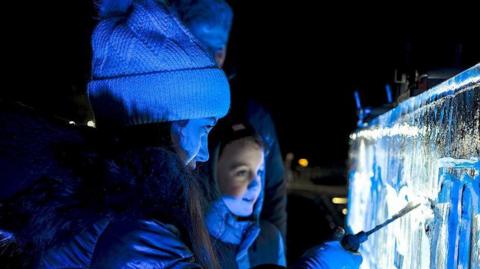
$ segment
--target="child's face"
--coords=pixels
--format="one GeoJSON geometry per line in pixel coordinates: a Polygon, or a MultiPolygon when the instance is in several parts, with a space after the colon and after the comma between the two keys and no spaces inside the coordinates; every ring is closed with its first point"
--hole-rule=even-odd
{"type": "Polygon", "coordinates": [[[222,193],[222,198],[229,209],[234,215],[245,217],[251,215],[253,211],[254,205],[258,198],[262,188],[261,181],[261,174],[263,173],[264,161],[264,154],[262,148],[250,138],[244,138],[232,142],[226,145],[218,161],[217,170],[217,176],[220,189],[222,193]]]}

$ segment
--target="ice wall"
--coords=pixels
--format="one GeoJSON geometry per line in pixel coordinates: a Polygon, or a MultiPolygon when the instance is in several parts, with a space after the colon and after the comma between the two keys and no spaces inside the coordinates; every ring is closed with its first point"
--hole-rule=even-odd
{"type": "Polygon", "coordinates": [[[371,121],[351,135],[349,183],[349,197],[347,225],[351,232],[367,230],[382,222],[405,206],[410,201],[423,201],[424,205],[371,236],[362,246],[360,250],[364,258],[362,268],[376,268],[380,269],[399,268],[417,269],[422,268],[480,268],[480,213],[479,209],[480,181],[480,63],[473,67],[422,94],[405,101],[393,109],[371,121]]]}

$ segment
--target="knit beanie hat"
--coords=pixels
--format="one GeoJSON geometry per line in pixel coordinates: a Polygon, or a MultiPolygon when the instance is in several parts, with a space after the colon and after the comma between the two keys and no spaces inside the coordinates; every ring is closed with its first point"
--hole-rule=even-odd
{"type": "Polygon", "coordinates": [[[226,47],[228,40],[233,18],[233,12],[228,3],[223,0],[172,0],[172,9],[177,13],[177,15],[185,24],[194,35],[209,49],[211,54],[213,55],[218,51],[226,47]]]}
{"type": "Polygon", "coordinates": [[[212,130],[209,135],[209,150],[212,154],[210,160],[213,164],[217,162],[225,147],[232,142],[238,140],[245,138],[250,137],[264,150],[265,146],[263,140],[260,135],[256,132],[252,125],[246,120],[241,118],[235,118],[232,114],[228,114],[230,115],[218,121],[214,128],[212,130]]]}
{"type": "Polygon", "coordinates": [[[215,61],[199,42],[168,9],[160,0],[102,0],[100,4],[100,21],[92,36],[93,57],[92,70],[92,78],[88,85],[88,93],[95,115],[97,126],[127,126],[172,121],[213,117],[220,118],[227,114],[230,104],[230,95],[228,82],[222,70],[217,67],[215,61]]]}

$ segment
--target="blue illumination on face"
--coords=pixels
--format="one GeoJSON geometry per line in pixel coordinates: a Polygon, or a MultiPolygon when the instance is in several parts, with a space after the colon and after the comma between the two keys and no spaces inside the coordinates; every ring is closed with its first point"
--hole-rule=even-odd
{"type": "Polygon", "coordinates": [[[250,183],[247,187],[246,191],[241,196],[223,195],[222,198],[224,202],[231,212],[235,215],[243,217],[250,216],[253,212],[254,206],[260,194],[262,186],[261,183],[261,172],[259,172],[250,183]]]}
{"type": "Polygon", "coordinates": [[[208,146],[208,134],[216,123],[217,119],[213,118],[204,118],[200,119],[195,119],[180,121],[176,121],[172,123],[171,132],[172,138],[176,149],[182,160],[184,161],[185,165],[191,167],[192,169],[196,167],[196,162],[205,162],[209,159],[208,146]]]}
{"type": "Polygon", "coordinates": [[[264,169],[264,156],[263,149],[255,142],[250,138],[244,138],[232,142],[226,145],[221,155],[218,160],[217,167],[217,179],[222,195],[222,199],[232,214],[243,217],[250,216],[253,212],[255,204],[260,194],[262,187],[262,176],[264,169]]]}

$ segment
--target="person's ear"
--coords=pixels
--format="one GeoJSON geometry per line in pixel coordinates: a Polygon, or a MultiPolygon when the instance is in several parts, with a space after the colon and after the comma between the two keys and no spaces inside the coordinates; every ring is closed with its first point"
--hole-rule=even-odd
{"type": "Polygon", "coordinates": [[[222,49],[216,51],[214,56],[217,64],[220,68],[222,68],[224,64],[226,56],[226,48],[222,48],[222,49]]]}

